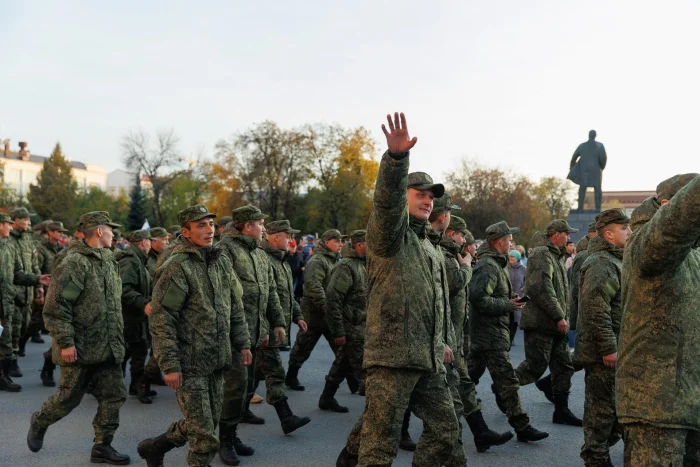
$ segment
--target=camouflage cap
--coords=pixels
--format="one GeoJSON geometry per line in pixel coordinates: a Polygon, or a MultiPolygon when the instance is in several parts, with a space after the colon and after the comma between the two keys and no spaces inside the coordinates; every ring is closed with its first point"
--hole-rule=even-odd
{"type": "Polygon", "coordinates": [[[165,237],[169,236],[169,234],[167,230],[161,227],[155,227],[150,229],[150,234],[153,239],[160,237],[165,237]]]}
{"type": "Polygon", "coordinates": [[[173,235],[179,232],[180,232],[181,227],[178,225],[171,225],[167,230],[170,235],[173,235]]]}
{"type": "Polygon", "coordinates": [[[545,227],[545,233],[548,237],[555,234],[561,232],[573,233],[578,232],[578,229],[575,229],[569,226],[568,222],[564,220],[560,219],[554,219],[545,227]]]}
{"type": "Polygon", "coordinates": [[[441,213],[448,210],[452,211],[461,210],[461,206],[453,204],[452,205],[450,193],[445,192],[442,197],[439,198],[434,201],[433,209],[432,213],[441,213]]]}
{"type": "Polygon", "coordinates": [[[80,222],[83,226],[83,229],[88,229],[96,226],[103,225],[107,225],[113,228],[117,228],[120,227],[120,224],[113,223],[108,212],[104,211],[93,211],[82,215],[80,218],[80,222]]]}
{"type": "Polygon", "coordinates": [[[29,212],[26,208],[22,207],[21,207],[13,209],[10,213],[10,216],[12,220],[19,219],[30,218],[31,216],[29,212]]]}
{"type": "Polygon", "coordinates": [[[219,218],[216,223],[217,227],[221,227],[223,226],[225,227],[228,223],[232,222],[232,217],[230,216],[222,216],[224,217],[219,218]]]}
{"type": "Polygon", "coordinates": [[[334,239],[342,239],[343,235],[336,229],[328,229],[330,230],[325,231],[321,237],[321,240],[325,242],[334,239]]]}
{"type": "Polygon", "coordinates": [[[362,229],[358,230],[356,230],[350,233],[349,237],[352,244],[354,245],[358,243],[365,242],[366,240],[366,230],[362,229]]]}
{"type": "Polygon", "coordinates": [[[446,230],[452,230],[463,233],[467,233],[467,226],[465,220],[460,217],[456,216],[451,216],[450,222],[446,230]]]}
{"type": "Polygon", "coordinates": [[[510,228],[505,221],[501,221],[486,228],[486,238],[488,241],[492,241],[508,235],[516,234],[521,230],[517,227],[510,228]]]}
{"type": "Polygon", "coordinates": [[[596,216],[596,230],[604,227],[610,224],[629,224],[630,219],[623,210],[618,208],[619,209],[609,209],[602,212],[596,216]]]}
{"type": "Polygon", "coordinates": [[[115,242],[119,241],[123,238],[122,234],[120,230],[115,228],[114,230],[113,228],[113,239],[111,239],[115,242]]]}
{"type": "Polygon", "coordinates": [[[243,223],[255,220],[266,219],[268,216],[262,213],[258,207],[251,205],[246,205],[233,210],[232,213],[232,221],[234,226],[239,225],[243,223]]]}
{"type": "Polygon", "coordinates": [[[202,205],[195,205],[186,208],[177,213],[177,218],[180,226],[184,226],[188,222],[196,221],[200,220],[204,218],[214,218],[217,216],[209,211],[206,206],[202,205]]]}
{"type": "Polygon", "coordinates": [[[413,172],[408,174],[408,180],[407,187],[422,191],[432,191],[436,198],[442,197],[445,191],[444,185],[434,183],[432,177],[426,173],[422,172],[413,172]]]}
{"type": "Polygon", "coordinates": [[[69,232],[68,229],[65,229],[62,222],[56,221],[50,221],[45,225],[45,229],[48,231],[59,231],[63,233],[65,233],[69,232]]]}
{"type": "Polygon", "coordinates": [[[665,199],[669,200],[682,188],[700,174],[695,173],[689,173],[685,174],[676,175],[660,183],[656,188],[657,198],[660,201],[665,199]]]}
{"type": "Polygon", "coordinates": [[[13,221],[9,214],[2,212],[0,212],[0,223],[12,223],[13,221]]]}
{"type": "Polygon", "coordinates": [[[476,243],[476,241],[473,235],[470,231],[467,230],[464,235],[465,241],[464,245],[468,246],[469,245],[476,243]]]}
{"type": "Polygon", "coordinates": [[[137,230],[132,232],[131,232],[128,237],[129,242],[133,243],[140,242],[140,241],[148,239],[149,240],[153,239],[149,230],[137,230]]]}
{"type": "Polygon", "coordinates": [[[266,230],[269,235],[280,233],[297,234],[301,232],[298,230],[292,229],[289,220],[279,220],[270,223],[266,225],[266,230]]]}
{"type": "Polygon", "coordinates": [[[588,225],[588,230],[587,230],[590,234],[590,232],[594,232],[597,230],[596,227],[596,222],[594,221],[588,225]]]}
{"type": "Polygon", "coordinates": [[[47,225],[52,222],[54,222],[51,220],[45,220],[33,226],[32,230],[36,232],[38,232],[45,233],[46,231],[47,225]]]}

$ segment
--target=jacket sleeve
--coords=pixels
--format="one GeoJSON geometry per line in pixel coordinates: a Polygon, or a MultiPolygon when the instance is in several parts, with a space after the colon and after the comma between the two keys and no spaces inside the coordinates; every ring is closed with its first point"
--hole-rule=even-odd
{"type": "Polygon", "coordinates": [[[491,265],[485,265],[475,269],[469,288],[470,301],[473,305],[472,310],[478,313],[493,316],[501,316],[506,315],[512,311],[512,305],[509,297],[494,297],[493,294],[497,285],[498,277],[498,272],[495,266],[491,265]]]}
{"type": "Polygon", "coordinates": [[[445,264],[450,297],[452,297],[459,293],[461,290],[465,289],[471,279],[472,273],[471,267],[466,264],[460,266],[456,259],[446,258],[445,264]]]}
{"type": "Polygon", "coordinates": [[[409,157],[408,153],[402,156],[392,155],[387,151],[382,157],[375,186],[375,191],[373,201],[373,207],[367,227],[367,241],[369,250],[374,254],[383,257],[390,257],[401,251],[404,235],[408,226],[409,218],[407,206],[407,183],[409,164],[409,157]]]}
{"type": "Polygon", "coordinates": [[[351,289],[353,281],[352,272],[347,264],[339,264],[331,273],[331,278],[326,289],[326,321],[329,327],[330,332],[333,337],[342,337],[346,335],[343,317],[343,306],[347,294],[351,289]]]}
{"type": "Polygon", "coordinates": [[[280,304],[279,297],[277,294],[277,287],[273,271],[271,265],[268,264],[268,279],[269,285],[267,309],[266,317],[270,326],[270,330],[275,327],[286,327],[287,324],[280,304]]]}
{"type": "Polygon", "coordinates": [[[150,297],[144,296],[140,290],[142,285],[139,280],[138,260],[130,256],[124,256],[119,261],[119,273],[122,283],[122,303],[131,309],[136,309],[141,311],[144,317],[143,311],[145,307],[150,301],[150,297]]]}
{"type": "Polygon", "coordinates": [[[580,276],[581,268],[584,262],[581,255],[577,255],[571,270],[570,285],[570,297],[569,304],[570,320],[569,324],[571,330],[576,330],[578,315],[580,284],[580,276]]]}
{"type": "Polygon", "coordinates": [[[241,284],[234,271],[230,266],[230,262],[227,262],[229,270],[228,273],[232,283],[231,292],[231,307],[230,330],[230,338],[232,348],[238,351],[251,348],[250,336],[245,316],[244,306],[242,301],[243,289],[241,284]]]}
{"type": "Polygon", "coordinates": [[[620,279],[607,260],[600,259],[587,265],[581,281],[581,292],[579,305],[585,314],[584,323],[587,333],[595,339],[598,352],[601,357],[617,352],[617,340],[612,327],[611,308],[612,301],[620,288],[620,279]]]}
{"type": "Polygon", "coordinates": [[[47,294],[43,312],[44,322],[51,335],[60,349],[66,349],[75,346],[74,336],[75,330],[73,324],[73,306],[78,300],[84,289],[86,272],[77,261],[63,261],[54,272],[47,294]]]}
{"type": "Polygon", "coordinates": [[[534,252],[529,260],[526,275],[526,288],[528,293],[535,305],[545,313],[545,315],[555,322],[565,319],[565,313],[562,309],[557,297],[553,284],[554,267],[547,257],[548,253],[540,251],[534,252]]]}
{"type": "Polygon", "coordinates": [[[322,260],[313,260],[308,263],[306,268],[303,287],[304,298],[309,299],[316,307],[320,307],[324,306],[326,301],[325,292],[323,286],[323,282],[327,273],[322,260]]]}
{"type": "Polygon", "coordinates": [[[293,289],[292,291],[292,295],[291,299],[292,307],[292,321],[297,324],[299,320],[304,320],[304,318],[299,304],[294,298],[293,293],[293,289]]]}
{"type": "Polygon", "coordinates": [[[149,326],[155,356],[162,371],[167,374],[181,372],[177,334],[180,321],[180,315],[184,309],[189,289],[188,283],[181,265],[174,261],[172,261],[157,271],[153,291],[152,309],[149,319],[149,326]]]}
{"type": "Polygon", "coordinates": [[[14,274],[14,285],[30,287],[36,286],[40,285],[40,275],[32,273],[27,273],[23,271],[21,260],[19,256],[15,255],[14,274]]]}

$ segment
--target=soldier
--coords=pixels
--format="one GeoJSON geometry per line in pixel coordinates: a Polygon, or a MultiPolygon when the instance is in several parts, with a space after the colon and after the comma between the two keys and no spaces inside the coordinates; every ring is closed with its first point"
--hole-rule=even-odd
{"type": "MultiPolygon", "coordinates": [[[[151,242],[151,248],[148,254],[148,259],[146,265],[152,280],[154,278],[156,266],[160,253],[164,251],[169,244],[170,236],[164,228],[160,227],[150,228],[151,242]]],[[[149,359],[145,367],[144,372],[150,383],[156,385],[165,386],[165,382],[162,373],[154,356],[150,332],[146,332],[149,341],[150,351],[149,359]]]]}
{"type": "Polygon", "coordinates": [[[109,249],[114,253],[119,249],[118,244],[123,238],[121,231],[118,229],[113,229],[113,234],[112,243],[109,249]]]}
{"type": "Polygon", "coordinates": [[[82,245],[84,237],[83,229],[82,225],[79,224],[75,231],[71,240],[68,246],[59,251],[55,256],[52,263],[52,270],[55,270],[57,267],[65,258],[71,247],[78,245],[82,245]]]}
{"type": "Polygon", "coordinates": [[[285,384],[292,390],[302,391],[306,388],[298,381],[298,373],[302,365],[309,357],[319,339],[324,336],[335,353],[337,349],[328,328],[325,316],[326,301],[325,290],[330,279],[330,272],[339,260],[339,253],[343,246],[341,233],[335,229],[330,229],[323,233],[318,246],[314,248],[314,254],[305,266],[303,289],[304,293],[301,303],[301,308],[308,326],[307,331],[298,333],[289,357],[289,366],[285,380],[285,384]]]}
{"type": "Polygon", "coordinates": [[[433,206],[433,200],[443,195],[445,186],[433,182],[426,173],[408,175],[409,151],[418,140],[409,138],[405,117],[396,113],[393,121],[387,116],[390,132],[382,125],[389,148],[382,158],[376,183],[373,206],[367,229],[367,263],[368,277],[367,318],[363,367],[366,371],[366,396],[365,411],[350,435],[337,461],[338,466],[354,465],[359,460],[358,465],[390,465],[396,456],[401,435],[401,421],[408,406],[423,421],[424,431],[413,458],[413,465],[443,465],[449,460],[458,436],[458,425],[449,390],[446,384],[444,363],[452,363],[452,351],[445,343],[445,308],[442,292],[447,289],[441,255],[428,239],[429,219],[433,206]]]}
{"type": "Polygon", "coordinates": [[[629,234],[629,219],[621,209],[609,209],[596,216],[595,226],[600,234],[587,245],[588,258],[580,270],[579,328],[573,357],[585,367],[585,398],[583,423],[584,431],[584,444],[580,455],[587,467],[612,466],[608,447],[621,439],[621,429],[617,421],[615,409],[615,366],[617,358],[617,346],[622,316],[621,291],[622,258],[626,240],[629,234]]]}
{"type": "Polygon", "coordinates": [[[122,285],[122,294],[121,301],[124,324],[124,338],[126,346],[125,355],[122,364],[122,370],[126,371],[127,360],[131,360],[130,369],[131,380],[129,388],[129,395],[137,396],[139,401],[144,404],[152,404],[150,382],[144,373],[145,362],[148,354],[148,318],[152,310],[151,299],[152,281],[146,266],[149,252],[151,248],[151,238],[149,230],[138,230],[131,233],[128,238],[130,246],[116,254],[122,285]]]}
{"type": "Polygon", "coordinates": [[[243,292],[242,299],[251,342],[252,363],[246,367],[236,360],[224,371],[224,395],[223,410],[220,422],[220,440],[219,457],[225,465],[238,465],[239,460],[237,455],[249,456],[254,454],[254,449],[242,443],[237,434],[238,423],[264,424],[264,419],[255,416],[249,409],[250,399],[254,393],[255,371],[257,356],[257,349],[267,347],[270,342],[270,332],[274,335],[273,344],[283,344],[285,340],[285,323],[277,294],[273,271],[267,255],[258,247],[263,236],[265,215],[256,207],[249,205],[232,210],[232,222],[224,231],[221,240],[215,247],[230,260],[242,286],[243,292]]]}
{"type": "Polygon", "coordinates": [[[548,433],[539,431],[532,427],[527,413],[522,409],[518,393],[519,385],[517,377],[512,365],[509,352],[510,348],[509,315],[523,307],[517,295],[512,292],[509,276],[506,270],[508,252],[513,233],[519,233],[519,227],[510,228],[505,220],[487,227],[486,232],[486,240],[477,251],[478,260],[469,287],[469,298],[471,306],[470,332],[471,340],[471,350],[468,361],[468,370],[471,381],[476,385],[487,368],[493,380],[492,389],[503,411],[508,417],[509,424],[515,429],[519,442],[539,441],[548,437],[548,433]]]}
{"type": "Polygon", "coordinates": [[[226,225],[232,221],[232,216],[224,216],[217,220],[216,225],[216,230],[214,238],[214,244],[216,244],[220,241],[221,237],[226,225]]]}
{"type": "MultiPolygon", "coordinates": [[[[262,242],[262,248],[268,256],[276,286],[276,290],[283,313],[285,323],[295,322],[303,332],[308,327],[301,314],[299,305],[294,299],[291,269],[286,260],[288,244],[293,235],[300,231],[292,229],[288,220],[279,220],[266,225],[267,239],[262,242]]],[[[280,356],[280,349],[286,342],[279,344],[274,344],[274,335],[270,335],[270,343],[267,348],[258,349],[255,389],[261,379],[265,379],[267,403],[274,406],[281,422],[284,433],[288,434],[309,423],[310,419],[306,417],[301,418],[294,415],[288,405],[284,381],[285,373],[280,356]]]]}
{"type": "Polygon", "coordinates": [[[646,200],[632,213],[631,234],[625,247],[622,270],[622,301],[623,313],[616,371],[616,408],[619,421],[623,424],[625,445],[624,464],[634,466],[700,465],[700,341],[697,337],[700,333],[700,278],[698,271],[700,252],[695,246],[700,234],[700,174],[676,175],[658,185],[655,196],[646,200]]]}
{"type": "Polygon", "coordinates": [[[24,272],[20,256],[9,240],[13,222],[9,215],[5,213],[0,213],[0,324],[4,328],[0,334],[0,391],[17,392],[21,391],[21,386],[13,382],[9,373],[12,357],[16,358],[13,352],[12,341],[13,321],[15,314],[14,299],[14,285],[32,286],[49,285],[49,276],[38,276],[24,272]]]}
{"type": "Polygon", "coordinates": [[[552,423],[582,426],[582,420],[578,418],[570,411],[568,404],[571,381],[574,371],[568,343],[569,291],[565,266],[563,262],[563,249],[571,234],[578,230],[570,227],[565,220],[555,219],[547,225],[544,234],[538,233],[535,237],[534,248],[528,262],[525,287],[532,300],[526,303],[519,326],[524,330],[525,359],[516,370],[520,385],[527,385],[537,381],[544,373],[549,365],[552,378],[551,382],[555,408],[552,423]]]}
{"type": "Polygon", "coordinates": [[[94,420],[95,442],[91,454],[91,462],[124,465],[130,462],[129,456],[118,453],[110,444],[119,425],[119,410],[127,398],[120,366],[125,352],[121,306],[121,283],[114,255],[108,250],[112,239],[112,229],[120,226],[112,222],[107,212],[89,212],[79,218],[85,233],[85,242],[72,247],[65,259],[55,268],[44,306],[44,319],[53,339],[53,362],[61,366],[59,388],[31,418],[27,441],[30,451],[37,452],[41,449],[47,428],[69,414],[80,403],[89,383],[94,383],[92,393],[98,401],[97,415],[94,420]]]}
{"type": "Polygon", "coordinates": [[[203,204],[186,208],[178,213],[183,238],[174,248],[173,252],[156,271],[150,325],[156,357],[164,373],[167,385],[176,391],[178,404],[184,418],[171,424],[165,434],[142,441],[137,448],[140,457],[146,460],[149,467],[162,466],[165,453],[189,442],[187,461],[189,466],[207,466],[213,460],[220,442],[215,434],[223,402],[223,373],[231,361],[232,351],[244,366],[251,364],[250,340],[241,301],[242,288],[233,271],[230,262],[220,250],[212,248],[215,216],[203,204]]]}

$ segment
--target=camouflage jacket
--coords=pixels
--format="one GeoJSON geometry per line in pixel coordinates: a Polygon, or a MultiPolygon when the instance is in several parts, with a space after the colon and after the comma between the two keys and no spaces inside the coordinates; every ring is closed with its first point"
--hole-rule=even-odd
{"type": "Polygon", "coordinates": [[[67,247],[60,250],[54,257],[52,261],[52,271],[56,269],[59,264],[64,260],[71,248],[75,246],[84,244],[83,240],[76,239],[72,239],[67,247]]]}
{"type": "Polygon", "coordinates": [[[265,336],[272,332],[274,327],[286,326],[279,300],[273,270],[265,252],[258,247],[258,240],[244,235],[229,224],[221,236],[221,240],[215,247],[228,257],[242,286],[243,292],[242,298],[252,346],[256,348],[262,345],[265,336]]]}
{"type": "Polygon", "coordinates": [[[444,343],[454,350],[456,346],[455,342],[456,336],[451,317],[450,304],[449,295],[450,295],[445,266],[445,256],[440,244],[445,236],[444,232],[435,231],[432,227],[428,229],[427,237],[431,244],[435,247],[438,252],[438,256],[442,263],[441,279],[439,282],[445,287],[441,289],[444,315],[443,319],[445,323],[443,337],[444,343]]]}
{"type": "Polygon", "coordinates": [[[363,341],[365,336],[367,285],[368,280],[365,257],[360,257],[354,249],[350,249],[332,271],[329,283],[326,289],[326,318],[330,332],[333,337],[345,337],[350,341],[363,341]]]}
{"type": "MultiPolygon", "coordinates": [[[[291,269],[286,259],[287,252],[271,248],[267,243],[263,243],[263,250],[268,256],[276,286],[276,290],[285,323],[288,328],[291,322],[295,323],[303,319],[299,305],[295,299],[293,286],[291,269]]],[[[270,329],[270,346],[274,347],[274,329],[270,329]]],[[[287,344],[289,337],[287,335],[287,344]]]]}
{"type": "Polygon", "coordinates": [[[61,251],[61,247],[57,244],[52,244],[47,237],[41,237],[40,241],[36,244],[37,254],[37,265],[41,274],[51,274],[53,267],[53,263],[56,255],[61,251]]]}
{"type": "Polygon", "coordinates": [[[410,156],[395,156],[387,152],[382,157],[376,182],[373,204],[366,235],[368,248],[367,260],[368,282],[367,309],[367,323],[365,333],[364,367],[384,366],[444,373],[445,368],[443,364],[445,323],[444,291],[448,290],[444,270],[444,257],[427,239],[429,224],[409,216],[407,205],[407,182],[410,156]]]}
{"type": "Polygon", "coordinates": [[[185,240],[181,240],[171,251],[167,259],[156,271],[153,292],[152,308],[149,325],[155,355],[162,371],[167,374],[181,372],[186,376],[205,376],[232,363],[232,349],[238,351],[251,346],[242,300],[243,290],[228,259],[221,250],[209,248],[197,248],[185,240]]]}
{"type": "Polygon", "coordinates": [[[176,247],[186,241],[181,235],[177,235],[168,245],[158,256],[154,270],[154,276],[155,273],[174,251],[176,247]]]}
{"type": "Polygon", "coordinates": [[[70,248],[65,258],[53,271],[51,284],[48,290],[43,311],[44,321],[53,338],[53,362],[59,365],[76,365],[64,363],[59,350],[76,346],[78,358],[77,365],[86,365],[111,361],[122,362],[125,351],[123,321],[121,309],[121,282],[118,271],[118,265],[112,253],[107,249],[92,248],[82,241],[70,248]]]}
{"type": "Polygon", "coordinates": [[[451,344],[454,353],[463,357],[467,356],[469,351],[468,306],[469,289],[468,285],[472,277],[472,269],[469,264],[461,265],[458,263],[457,256],[461,252],[461,247],[456,244],[450,237],[444,236],[441,241],[440,245],[444,254],[447,280],[449,288],[449,305],[454,339],[451,344]]]}
{"type": "Polygon", "coordinates": [[[588,252],[587,250],[590,240],[586,235],[577,243],[576,248],[577,254],[572,265],[569,283],[570,287],[570,299],[569,303],[570,323],[570,329],[575,330],[577,329],[579,299],[580,270],[588,256],[588,252]]]}
{"type": "Polygon", "coordinates": [[[322,242],[314,250],[314,254],[305,266],[303,289],[303,297],[301,301],[301,308],[307,321],[311,322],[315,320],[320,320],[324,319],[325,313],[326,301],[325,290],[330,280],[330,273],[339,260],[339,255],[330,251],[322,242]]]}
{"type": "Polygon", "coordinates": [[[526,275],[525,288],[531,299],[524,307],[519,327],[524,330],[533,330],[544,333],[560,335],[557,326],[558,321],[569,318],[569,293],[568,280],[564,263],[562,250],[551,243],[547,237],[540,233],[537,237],[536,243],[528,262],[526,275]]]}
{"type": "Polygon", "coordinates": [[[142,324],[147,320],[144,310],[145,306],[151,301],[151,277],[146,267],[147,256],[141,250],[134,246],[130,246],[123,250],[117,251],[116,258],[119,264],[119,272],[122,283],[122,295],[121,300],[126,342],[135,342],[147,339],[145,328],[142,324]]]}
{"type": "Polygon", "coordinates": [[[20,257],[13,245],[8,238],[1,238],[0,244],[0,322],[4,322],[6,314],[14,312],[14,304],[15,286],[35,286],[39,285],[39,275],[25,273],[23,269],[20,257]]]}
{"type": "Polygon", "coordinates": [[[471,305],[470,334],[472,351],[508,351],[510,347],[510,316],[512,312],[511,300],[513,293],[507,269],[507,256],[497,252],[488,242],[484,242],[477,252],[478,261],[469,286],[469,298],[471,305]]]}
{"type": "MultiPolygon", "coordinates": [[[[18,253],[22,264],[22,268],[25,273],[32,274],[41,274],[38,263],[37,251],[32,233],[28,231],[11,230],[9,239],[18,253]]],[[[30,304],[34,296],[34,287],[15,286],[15,301],[16,305],[23,306],[30,304]]]]}
{"type": "Polygon", "coordinates": [[[612,245],[601,237],[596,237],[591,240],[588,248],[589,256],[581,269],[579,283],[581,294],[579,305],[579,325],[574,352],[575,359],[582,363],[602,363],[602,357],[617,352],[617,345],[620,329],[622,315],[621,298],[621,277],[623,249],[612,245]]]}
{"type": "Polygon", "coordinates": [[[159,253],[152,248],[147,256],[146,267],[152,279],[154,277],[157,263],[159,258],[159,253]]]}
{"type": "Polygon", "coordinates": [[[618,418],[624,423],[640,422],[669,428],[700,429],[700,312],[700,250],[693,248],[700,235],[700,176],[696,178],[674,195],[670,202],[662,207],[651,197],[633,212],[631,225],[632,233],[627,242],[623,259],[622,282],[623,318],[618,348],[618,360],[616,374],[616,402],[618,418]]]}

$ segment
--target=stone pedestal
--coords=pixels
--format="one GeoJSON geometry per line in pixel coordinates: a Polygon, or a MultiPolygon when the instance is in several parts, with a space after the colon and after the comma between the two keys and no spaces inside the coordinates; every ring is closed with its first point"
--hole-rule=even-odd
{"type": "Polygon", "coordinates": [[[571,234],[571,240],[576,243],[587,234],[589,224],[592,223],[599,212],[596,210],[584,210],[580,211],[576,210],[572,210],[569,214],[567,221],[571,227],[578,229],[578,232],[571,234]]]}

